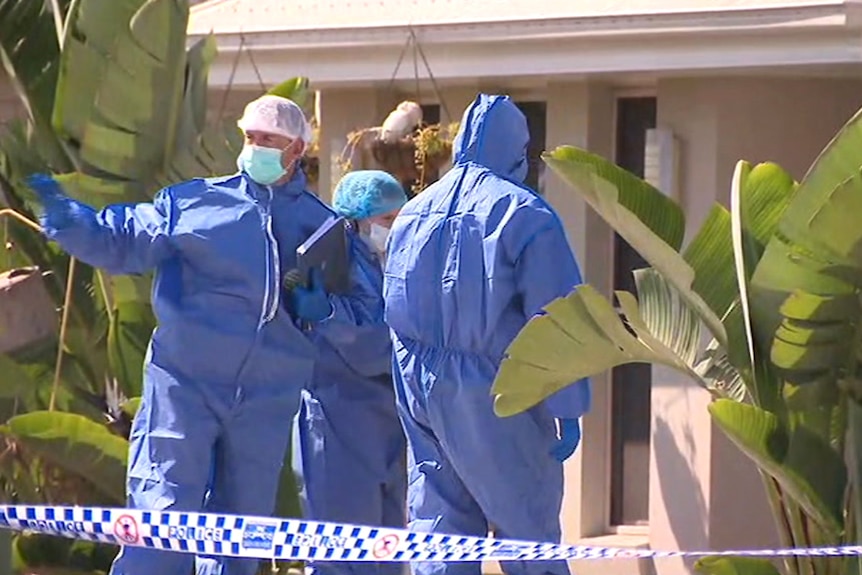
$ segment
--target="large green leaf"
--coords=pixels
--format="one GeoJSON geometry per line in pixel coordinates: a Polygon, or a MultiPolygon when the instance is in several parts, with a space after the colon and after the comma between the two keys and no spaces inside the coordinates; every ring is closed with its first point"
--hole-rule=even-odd
{"type": "MultiPolygon", "coordinates": [[[[695,279],[692,287],[709,305],[714,312],[725,319],[725,326],[731,329],[727,321],[728,310],[737,302],[740,292],[736,273],[737,261],[733,243],[733,221],[730,211],[715,203],[695,237],[684,252],[684,258],[695,271],[695,279]]],[[[746,243],[755,248],[750,255],[753,264],[757,263],[768,239],[772,237],[779,221],[795,191],[795,183],[790,175],[774,163],[762,163],[752,167],[748,162],[740,162],[734,174],[732,189],[738,226],[746,234],[746,243]]]]}
{"type": "Polygon", "coordinates": [[[241,141],[237,127],[227,122],[207,123],[207,71],[216,54],[215,37],[208,36],[197,41],[185,52],[185,29],[188,16],[186,3],[175,0],[127,0],[111,6],[108,18],[99,11],[105,0],[80,0],[70,19],[70,31],[81,30],[90,34],[66,47],[55,117],[58,127],[73,142],[80,142],[81,155],[89,164],[80,172],[62,176],[61,182],[70,194],[92,204],[144,200],[159,188],[184,180],[234,172],[241,141]],[[123,28],[109,21],[126,22],[131,17],[130,25],[123,28]],[[85,78],[73,72],[82,69],[91,77],[85,78]],[[78,89],[85,82],[89,91],[78,89]]]}
{"type": "Polygon", "coordinates": [[[187,52],[187,66],[183,99],[182,104],[182,112],[177,119],[176,148],[186,145],[205,130],[207,118],[207,93],[209,68],[217,54],[217,41],[212,33],[194,42],[187,52]]]}
{"type": "Polygon", "coordinates": [[[242,145],[242,139],[236,127],[220,126],[208,126],[204,133],[195,138],[188,147],[177,150],[166,173],[159,176],[159,184],[165,186],[178,181],[182,181],[198,177],[232,173],[236,171],[236,160],[242,145]]]}
{"type": "Polygon", "coordinates": [[[771,349],[771,359],[784,373],[789,380],[799,383],[836,375],[839,369],[847,366],[846,360],[853,349],[852,327],[848,324],[858,318],[859,306],[854,280],[849,278],[847,271],[793,244],[778,234],[768,245],[752,279],[751,290],[753,323],[759,344],[765,349],[771,349]]]}
{"type": "Polygon", "coordinates": [[[88,480],[113,502],[123,504],[125,497],[125,465],[128,447],[128,441],[109,432],[106,427],[78,414],[70,413],[39,411],[16,416],[0,428],[0,432],[18,442],[33,454],[45,459],[73,474],[88,480]]]}
{"type": "Polygon", "coordinates": [[[747,396],[747,388],[740,372],[729,360],[726,350],[719,345],[717,341],[713,339],[699,356],[698,361],[694,366],[694,370],[705,383],[705,387],[719,396],[739,401],[745,401],[747,396]]]}
{"type": "Polygon", "coordinates": [[[701,558],[696,561],[694,566],[695,572],[705,575],[780,575],[780,571],[773,563],[766,559],[747,557],[710,556],[701,558]]]}
{"type": "Polygon", "coordinates": [[[509,347],[496,377],[492,391],[495,396],[495,412],[501,416],[508,416],[525,410],[575,381],[627,363],[658,363],[678,369],[707,387],[707,382],[693,369],[701,327],[697,316],[655,269],[638,271],[636,277],[641,306],[628,292],[616,292],[625,320],[625,324],[610,302],[589,285],[582,285],[566,297],[555,300],[545,307],[546,314],[532,318],[509,347]]]}
{"type": "Polygon", "coordinates": [[[143,376],[143,366],[155,322],[149,303],[123,302],[117,304],[113,311],[108,336],[108,357],[111,370],[125,396],[137,396],[141,395],[143,376]]]}
{"type": "Polygon", "coordinates": [[[174,182],[198,177],[230,173],[236,170],[236,160],[242,141],[235,123],[219,119],[215,122],[207,123],[207,83],[209,67],[217,54],[217,45],[214,36],[210,35],[197,41],[188,51],[185,90],[182,105],[182,113],[178,119],[176,144],[165,173],[159,176],[159,184],[163,186],[174,182]]]}
{"type": "Polygon", "coordinates": [[[122,180],[85,173],[76,171],[55,175],[56,180],[67,194],[84,203],[98,207],[108,203],[121,203],[129,201],[138,201],[144,199],[143,193],[144,187],[141,181],[122,180]]]}
{"type": "MultiPolygon", "coordinates": [[[[830,262],[825,261],[778,236],[769,243],[752,280],[752,295],[754,324],[761,347],[771,350],[771,361],[781,369],[785,378],[794,383],[804,383],[825,378],[836,380],[846,371],[855,369],[855,352],[858,347],[856,327],[862,312],[854,281],[846,279],[846,273],[830,262]]],[[[839,235],[844,230],[835,230],[839,235]]]]}
{"type": "Polygon", "coordinates": [[[768,353],[759,346],[754,333],[753,318],[751,312],[751,279],[767,243],[777,230],[778,223],[795,192],[796,185],[791,176],[780,167],[772,163],[764,163],[754,166],[741,160],[737,165],[733,175],[731,193],[731,223],[734,254],[733,266],[736,271],[737,303],[725,319],[728,336],[728,357],[739,370],[755,403],[771,411],[779,409],[779,382],[772,365],[768,360],[768,353]]]}
{"type": "Polygon", "coordinates": [[[279,84],[267,91],[267,94],[280,96],[291,100],[303,109],[307,109],[309,102],[310,89],[309,79],[304,77],[293,77],[279,84]]]}
{"type": "Polygon", "coordinates": [[[24,400],[34,392],[35,383],[30,373],[16,361],[6,355],[0,355],[0,398],[20,398],[24,400]]]}
{"type": "Polygon", "coordinates": [[[188,15],[188,3],[177,0],[80,0],[69,13],[54,115],[54,124],[58,132],[77,145],[90,175],[130,182],[141,182],[139,198],[146,198],[146,184],[165,167],[172,155],[177,122],[182,100],[186,57],[184,41],[188,15]]]}
{"type": "Polygon", "coordinates": [[[303,516],[299,494],[299,487],[297,482],[297,478],[294,474],[292,466],[292,449],[290,445],[286,452],[280,476],[275,508],[274,513],[274,517],[287,518],[300,518],[303,516]]]}
{"type": "Polygon", "coordinates": [[[684,259],[690,266],[695,275],[691,288],[701,296],[710,309],[720,318],[725,316],[738,297],[738,293],[734,271],[734,257],[731,230],[731,217],[729,211],[719,204],[714,204],[696,235],[684,251],[684,259]]]}
{"type": "Polygon", "coordinates": [[[713,387],[721,391],[724,396],[741,400],[745,397],[748,378],[743,377],[744,362],[732,361],[731,354],[743,330],[739,308],[739,292],[736,281],[731,218],[730,212],[719,204],[714,204],[698,232],[686,249],[683,256],[695,273],[692,289],[699,295],[714,313],[721,317],[728,336],[727,348],[714,337],[708,345],[695,369],[713,387]]]}
{"type": "MultiPolygon", "coordinates": [[[[55,343],[26,358],[17,357],[13,359],[6,356],[0,360],[0,387],[4,390],[0,395],[0,399],[10,397],[16,391],[21,391],[15,397],[14,414],[22,413],[27,411],[44,409],[48,407],[55,377],[55,361],[57,352],[55,343]]],[[[57,402],[57,408],[76,412],[95,420],[103,418],[100,406],[86,400],[93,392],[93,376],[85,358],[66,356],[61,369],[57,402]]]]}
{"type": "MultiPolygon", "coordinates": [[[[731,192],[731,230],[734,260],[733,265],[736,273],[737,287],[737,292],[739,296],[739,307],[742,329],[736,335],[739,341],[729,342],[730,346],[738,345],[746,351],[744,362],[742,353],[737,354],[733,359],[738,359],[744,372],[753,374],[756,363],[755,352],[755,343],[751,324],[750,303],[748,293],[749,284],[755,268],[757,255],[752,246],[752,240],[744,225],[744,220],[747,215],[743,213],[743,189],[751,172],[751,165],[745,162],[739,162],[736,167],[732,181],[731,192]]],[[[757,388],[752,388],[753,395],[757,393],[757,388]]]]}
{"type": "Polygon", "coordinates": [[[544,161],[580,194],[595,211],[653,267],[659,271],[679,292],[681,296],[698,315],[722,346],[726,341],[726,333],[719,316],[692,287],[695,280],[695,271],[678,251],[684,235],[685,223],[682,209],[665,195],[642,180],[595,154],[570,146],[564,146],[543,155],[544,161]]]}
{"type": "Polygon", "coordinates": [[[758,259],[766,245],[778,229],[779,224],[788,206],[794,197],[798,186],[789,173],[775,163],[767,162],[752,166],[746,162],[741,162],[739,184],[743,209],[741,214],[743,227],[750,233],[753,241],[760,249],[758,259]]]}
{"type": "Polygon", "coordinates": [[[126,303],[148,303],[150,300],[150,296],[152,288],[152,276],[150,274],[141,276],[111,276],[108,281],[112,294],[112,298],[114,305],[126,303]]]}
{"type": "Polygon", "coordinates": [[[842,458],[825,440],[804,426],[796,426],[789,431],[775,415],[755,406],[720,398],[708,407],[713,419],[729,438],[762,470],[776,479],[782,487],[831,538],[837,541],[843,528],[843,501],[847,479],[847,471],[842,458]]]}
{"type": "Polygon", "coordinates": [[[823,380],[806,385],[796,385],[785,383],[782,390],[783,406],[786,411],[785,417],[789,425],[804,425],[828,442],[832,448],[839,452],[843,451],[843,447],[846,437],[846,405],[837,386],[832,381],[823,380]]]}
{"type": "Polygon", "coordinates": [[[862,178],[857,150],[862,143],[862,115],[857,113],[824,150],[801,183],[779,223],[779,231],[769,241],[752,280],[752,305],[757,338],[763,348],[771,350],[771,358],[786,379],[794,383],[804,383],[823,379],[840,380],[844,374],[856,372],[859,334],[856,328],[862,318],[862,312],[857,291],[862,282],[862,230],[854,218],[862,209],[862,178]]]}
{"type": "MultiPolygon", "coordinates": [[[[543,160],[568,183],[575,187],[591,207],[597,211],[621,235],[631,233],[627,225],[631,217],[635,217],[650,232],[674,251],[678,251],[681,247],[685,232],[685,217],[681,208],[668,197],[645,181],[596,154],[571,146],[560,146],[552,152],[543,154],[543,160]]],[[[623,236],[635,249],[653,238],[635,237],[634,242],[623,236]]]]}
{"type": "Polygon", "coordinates": [[[133,397],[124,402],[121,407],[123,412],[130,417],[133,418],[137,415],[138,409],[139,411],[141,401],[141,397],[133,397]]]}
{"type": "Polygon", "coordinates": [[[818,254],[823,253],[835,258],[842,264],[858,267],[862,253],[861,235],[853,209],[862,202],[858,189],[860,162],[858,151],[862,145],[862,109],[848,121],[824,149],[812,165],[800,184],[797,195],[793,199],[780,223],[781,232],[799,245],[818,254]]]}

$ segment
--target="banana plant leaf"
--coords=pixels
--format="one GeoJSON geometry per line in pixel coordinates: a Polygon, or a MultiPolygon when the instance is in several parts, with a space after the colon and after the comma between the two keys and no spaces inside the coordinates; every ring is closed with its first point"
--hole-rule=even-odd
{"type": "Polygon", "coordinates": [[[267,94],[280,96],[291,100],[307,112],[311,100],[309,97],[311,93],[309,79],[304,77],[294,77],[279,84],[267,91],[267,94]]]}
{"type": "Polygon", "coordinates": [[[626,363],[657,363],[679,370],[719,396],[725,395],[727,391],[706,378],[707,372],[697,370],[697,351],[700,338],[700,323],[697,316],[657,270],[648,268],[635,273],[640,305],[633,295],[626,292],[616,292],[625,321],[608,301],[589,285],[580,286],[566,297],[557,299],[546,306],[544,314],[531,319],[509,348],[499,370],[492,389],[495,399],[495,412],[502,417],[522,412],[575,381],[626,363]]]}
{"type": "Polygon", "coordinates": [[[862,229],[857,225],[856,216],[862,209],[862,176],[859,172],[858,150],[862,142],[862,114],[857,113],[824,150],[798,187],[779,224],[780,233],[770,239],[751,281],[752,314],[758,341],[763,348],[770,351],[771,360],[790,383],[803,384],[827,379],[836,383],[846,374],[856,372],[859,347],[858,327],[862,314],[856,287],[862,283],[862,229]]]}
{"type": "Polygon", "coordinates": [[[0,433],[17,442],[32,453],[71,473],[89,481],[108,499],[116,505],[122,505],[125,500],[125,472],[128,441],[110,433],[105,427],[83,416],[73,413],[38,411],[13,417],[4,425],[0,427],[0,433]]]}
{"type": "Polygon", "coordinates": [[[143,365],[148,349],[150,339],[156,324],[149,298],[151,278],[131,276],[104,276],[105,286],[110,286],[109,309],[105,310],[108,321],[108,328],[106,342],[107,359],[111,376],[117,384],[125,397],[135,397],[141,395],[143,376],[143,365]]]}
{"type": "Polygon", "coordinates": [[[80,0],[72,9],[67,20],[53,119],[54,129],[66,139],[77,144],[81,160],[95,173],[125,184],[126,198],[147,199],[142,184],[164,168],[172,154],[178,116],[181,108],[186,57],[185,34],[188,18],[188,3],[175,0],[80,0]]]}
{"type": "MultiPolygon", "coordinates": [[[[595,155],[573,147],[562,147],[545,156],[545,161],[587,199],[588,203],[634,247],[642,253],[667,285],[663,288],[675,303],[642,318],[652,331],[643,330],[632,336],[614,314],[609,314],[610,303],[593,290],[578,288],[585,296],[577,296],[579,309],[594,305],[598,308],[552,320],[537,318],[527,323],[510,348],[495,381],[498,413],[515,413],[540,401],[546,396],[579,379],[630,362],[654,362],[681,367],[686,374],[718,396],[741,399],[745,394],[744,383],[724,344],[726,331],[719,316],[726,317],[739,297],[735,274],[730,212],[722,206],[714,205],[702,227],[682,255],[678,251],[685,225],[680,207],[648,184],[595,155]],[[681,322],[683,316],[699,338],[701,321],[709,327],[714,339],[700,358],[694,346],[685,358],[671,358],[648,340],[650,336],[673,348],[672,335],[661,322],[681,322]],[[583,330],[600,335],[591,339],[593,347],[586,346],[577,338],[566,334],[580,334],[583,330]],[[590,313],[611,322],[594,327],[590,313]],[[662,319],[661,314],[670,314],[672,319],[662,319]]],[[[621,303],[633,301],[630,295],[617,295],[621,303]]],[[[632,328],[636,314],[625,318],[632,328]]],[[[643,306],[645,293],[638,292],[643,306]]]]}
{"type": "MultiPolygon", "coordinates": [[[[58,178],[72,196],[95,205],[112,202],[145,201],[159,188],[187,179],[232,173],[243,140],[233,122],[209,122],[207,116],[207,81],[209,67],[217,52],[215,38],[210,35],[198,40],[186,51],[185,46],[188,9],[185,2],[174,0],[124,0],[80,0],[72,9],[67,27],[69,43],[64,49],[54,121],[57,130],[78,147],[84,164],[81,169],[58,178]],[[127,21],[131,24],[125,27],[116,24],[127,21]]],[[[282,91],[291,85],[300,97],[307,83],[298,79],[282,84],[282,91]]]]}
{"type": "Polygon", "coordinates": [[[299,490],[292,466],[292,457],[291,448],[289,447],[286,452],[280,476],[274,513],[274,517],[289,518],[302,518],[302,512],[299,494],[299,490]]]}
{"type": "Polygon", "coordinates": [[[142,388],[144,362],[155,323],[150,304],[135,302],[124,302],[116,305],[111,315],[107,346],[109,363],[111,372],[116,378],[126,396],[140,396],[142,388]]]}
{"type": "Polygon", "coordinates": [[[140,406],[141,401],[141,397],[134,397],[127,400],[122,406],[122,410],[129,416],[133,418],[135,417],[140,406]]]}
{"type": "Polygon", "coordinates": [[[735,273],[737,300],[724,321],[729,336],[727,353],[729,361],[737,368],[755,404],[774,412],[783,409],[780,399],[780,381],[766,354],[762,352],[755,339],[751,303],[751,279],[768,242],[777,230],[778,224],[796,190],[796,184],[790,175],[774,163],[764,163],[753,166],[747,162],[739,161],[735,169],[731,189],[731,232],[733,248],[733,267],[735,273]]]}
{"type": "Polygon", "coordinates": [[[774,414],[755,406],[720,398],[709,405],[709,410],[715,422],[737,447],[756,463],[758,467],[776,479],[782,487],[820,527],[834,541],[839,541],[843,526],[843,508],[847,477],[847,470],[842,457],[821,437],[804,426],[796,426],[789,430],[774,414]]]}
{"type": "Polygon", "coordinates": [[[188,50],[186,55],[187,67],[184,88],[184,95],[181,107],[182,112],[177,119],[177,127],[175,152],[189,143],[205,130],[207,122],[207,94],[209,69],[217,54],[217,42],[214,35],[210,34],[195,42],[188,50]]]}
{"type": "Polygon", "coordinates": [[[0,355],[0,398],[6,399],[25,398],[33,393],[33,381],[30,374],[16,361],[7,355],[0,355]]]}
{"type": "Polygon", "coordinates": [[[209,68],[217,53],[217,45],[214,36],[209,35],[196,42],[188,51],[186,79],[181,114],[177,121],[176,144],[165,170],[158,176],[158,185],[164,186],[174,182],[204,176],[222,175],[236,171],[236,158],[242,145],[242,139],[236,124],[229,120],[207,123],[207,87],[209,68]]]}
{"type": "MultiPolygon", "coordinates": [[[[645,181],[597,155],[572,146],[563,146],[543,155],[544,161],[567,182],[573,185],[590,205],[618,231],[630,233],[625,223],[633,216],[656,237],[676,252],[680,249],[685,234],[685,216],[679,205],[645,181]]],[[[640,245],[652,239],[634,238],[640,245]]]]}
{"type": "MultiPolygon", "coordinates": [[[[10,415],[48,408],[54,381],[56,350],[56,344],[47,347],[27,358],[0,356],[0,400],[8,399],[14,402],[12,413],[5,409],[3,414],[10,415]]],[[[88,400],[93,394],[93,375],[87,362],[73,356],[67,356],[61,369],[57,399],[57,408],[76,412],[95,421],[103,419],[101,404],[88,400]]]]}
{"type": "MultiPolygon", "coordinates": [[[[701,319],[719,342],[724,345],[726,341],[726,333],[719,316],[724,310],[716,311],[692,288],[697,272],[679,251],[685,231],[685,219],[681,207],[649,184],[597,155],[571,146],[564,146],[543,155],[544,161],[580,194],[595,211],[653,267],[663,274],[701,319]]],[[[703,266],[704,272],[727,273],[727,269],[716,272],[717,265],[712,262],[703,266]]],[[[712,236],[700,236],[703,243],[712,241],[712,236]]]]}

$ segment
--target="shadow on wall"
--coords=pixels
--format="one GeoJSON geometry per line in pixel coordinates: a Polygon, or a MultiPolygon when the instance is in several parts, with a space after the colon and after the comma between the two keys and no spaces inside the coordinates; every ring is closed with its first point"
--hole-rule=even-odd
{"type": "MultiPolygon", "coordinates": [[[[684,434],[687,451],[692,457],[687,457],[680,447],[667,422],[661,418],[654,418],[654,454],[660,470],[658,477],[663,500],[665,505],[670,529],[680,550],[699,550],[707,540],[707,506],[696,477],[691,468],[693,455],[696,449],[691,431],[687,425],[684,434]]],[[[684,560],[687,569],[692,570],[695,559],[684,560]]]]}

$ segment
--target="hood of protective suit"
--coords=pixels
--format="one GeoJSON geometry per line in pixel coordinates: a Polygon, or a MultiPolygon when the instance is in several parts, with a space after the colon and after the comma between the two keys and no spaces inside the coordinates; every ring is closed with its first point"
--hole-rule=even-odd
{"type": "Polygon", "coordinates": [[[529,142],[529,132],[525,116],[508,96],[480,94],[464,113],[453,147],[453,164],[457,165],[472,162],[485,167],[498,175],[523,184],[528,171],[527,150],[529,142]]]}

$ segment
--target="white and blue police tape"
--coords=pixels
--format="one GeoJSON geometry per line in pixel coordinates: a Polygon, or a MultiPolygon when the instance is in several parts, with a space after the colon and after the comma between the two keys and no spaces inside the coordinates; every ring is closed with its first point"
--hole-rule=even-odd
{"type": "Polygon", "coordinates": [[[407,530],[292,519],[278,519],[205,513],[165,512],[88,507],[0,505],[0,528],[34,532],[90,541],[206,555],[297,561],[312,560],[374,562],[437,561],[443,562],[578,560],[592,559],[727,556],[771,557],[802,556],[841,556],[862,555],[862,546],[718,551],[668,551],[572,545],[413,532],[407,530]]]}

